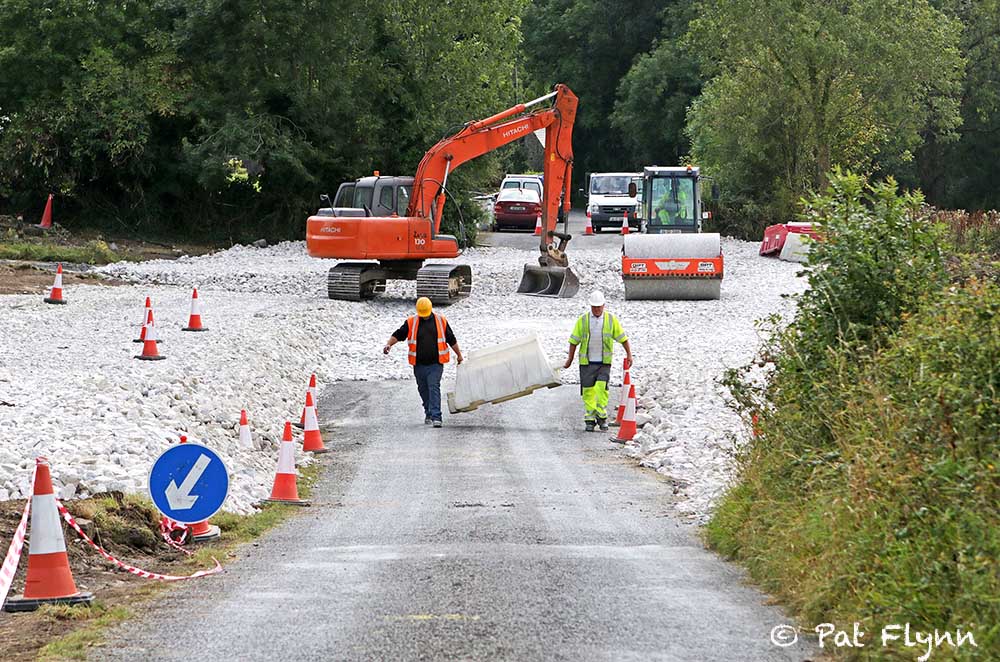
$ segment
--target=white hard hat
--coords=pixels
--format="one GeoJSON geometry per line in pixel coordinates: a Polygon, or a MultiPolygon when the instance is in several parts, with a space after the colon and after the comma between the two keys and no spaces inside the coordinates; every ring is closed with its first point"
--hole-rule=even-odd
{"type": "Polygon", "coordinates": [[[591,307],[599,307],[605,305],[605,298],[602,291],[596,290],[591,293],[589,297],[588,302],[591,307]]]}

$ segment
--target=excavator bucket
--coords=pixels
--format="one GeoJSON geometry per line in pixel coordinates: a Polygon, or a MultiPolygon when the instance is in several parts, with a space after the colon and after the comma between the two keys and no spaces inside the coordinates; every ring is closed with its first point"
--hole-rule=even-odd
{"type": "Polygon", "coordinates": [[[580,281],[570,267],[524,265],[524,269],[517,293],[530,295],[563,298],[570,298],[576,295],[580,287],[580,281]]]}

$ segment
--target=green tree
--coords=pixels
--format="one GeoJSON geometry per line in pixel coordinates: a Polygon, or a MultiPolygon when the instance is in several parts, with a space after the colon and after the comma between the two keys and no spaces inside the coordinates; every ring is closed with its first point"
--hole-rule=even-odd
{"type": "Polygon", "coordinates": [[[824,189],[828,172],[836,165],[870,173],[911,159],[928,127],[946,137],[960,125],[959,94],[964,62],[957,47],[961,26],[923,0],[838,0],[831,2],[806,2],[802,0],[711,0],[691,25],[688,46],[702,58],[705,74],[712,77],[690,110],[688,130],[692,139],[694,157],[716,175],[732,198],[766,204],[769,218],[790,218],[796,201],[808,191],[824,189]]]}
{"type": "Polygon", "coordinates": [[[596,0],[534,0],[523,14],[524,49],[533,77],[551,84],[566,83],[580,99],[574,134],[574,174],[579,181],[587,171],[627,170],[643,164],[638,156],[622,150],[623,130],[612,125],[611,118],[620,82],[632,66],[637,56],[648,51],[662,30],[661,13],[670,0],[607,2],[596,0]]]}
{"type": "Polygon", "coordinates": [[[690,152],[690,143],[684,130],[688,106],[700,92],[701,80],[697,58],[682,47],[682,41],[687,31],[690,20],[696,15],[697,4],[680,2],[669,5],[662,14],[663,32],[651,51],[640,56],[620,82],[611,124],[620,134],[634,162],[638,165],[677,165],[690,152]]]}

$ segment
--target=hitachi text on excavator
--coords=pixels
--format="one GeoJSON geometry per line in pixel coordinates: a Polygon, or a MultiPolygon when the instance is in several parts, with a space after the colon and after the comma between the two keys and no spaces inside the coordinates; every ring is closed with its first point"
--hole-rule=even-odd
{"type": "Polygon", "coordinates": [[[449,174],[463,163],[535,132],[544,132],[542,219],[539,265],[525,265],[518,293],[571,298],[579,289],[579,280],[569,267],[565,249],[571,235],[555,231],[558,219],[569,213],[572,160],[572,132],[578,100],[568,87],[559,83],[552,92],[530,102],[520,104],[482,120],[470,122],[455,134],[443,139],[426,152],[413,177],[383,176],[378,173],[341,185],[333,202],[323,196],[328,205],[307,219],[307,252],[314,257],[364,261],[340,262],[328,271],[328,294],[331,299],[362,300],[384,292],[387,279],[416,280],[416,295],[429,297],[434,304],[447,304],[471,293],[472,281],[471,267],[460,264],[428,264],[427,260],[456,258],[461,254],[457,238],[440,232],[449,174]],[[551,105],[532,112],[528,109],[552,100],[551,105]]]}

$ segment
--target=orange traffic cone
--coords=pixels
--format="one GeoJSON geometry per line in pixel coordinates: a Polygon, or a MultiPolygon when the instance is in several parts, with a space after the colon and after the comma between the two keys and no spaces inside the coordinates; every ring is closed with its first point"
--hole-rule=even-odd
{"type": "Polygon", "coordinates": [[[594,235],[594,229],[592,223],[591,215],[589,210],[586,215],[586,224],[584,234],[587,235],[594,235]]]}
{"type": "Polygon", "coordinates": [[[279,454],[277,470],[270,499],[265,499],[265,503],[281,503],[305,506],[311,505],[309,501],[299,499],[297,487],[297,477],[295,463],[295,449],[292,436],[292,428],[290,422],[286,421],[283,436],[279,448],[279,454]]]}
{"type": "MultiPolygon", "coordinates": [[[[316,391],[317,382],[315,373],[311,374],[307,392],[312,394],[314,402],[315,402],[317,396],[316,391]]],[[[306,411],[305,405],[301,415],[300,422],[292,424],[297,428],[302,429],[305,427],[306,411]]]]}
{"type": "Polygon", "coordinates": [[[534,232],[534,236],[541,236],[542,232],[542,215],[539,213],[536,218],[536,224],[534,232]]]}
{"type": "Polygon", "coordinates": [[[623,214],[623,218],[621,230],[621,234],[626,235],[630,233],[630,229],[627,209],[623,214]]]}
{"type": "Polygon", "coordinates": [[[630,369],[624,366],[624,375],[619,406],[617,412],[615,425],[620,425],[623,419],[627,403],[631,384],[630,377],[630,369]]]}
{"type": "Polygon", "coordinates": [[[147,322],[144,330],[142,354],[133,357],[142,360],[164,360],[166,357],[158,353],[153,313],[152,308],[148,312],[147,322]]]}
{"type": "Polygon", "coordinates": [[[138,338],[133,340],[134,343],[140,343],[144,342],[146,334],[146,325],[151,307],[151,301],[150,297],[146,297],[143,312],[141,326],[141,330],[138,338]]]}
{"type": "Polygon", "coordinates": [[[239,446],[244,449],[249,450],[253,450],[253,442],[250,429],[249,429],[247,413],[244,408],[241,412],[239,432],[239,446]]]}
{"type": "Polygon", "coordinates": [[[67,304],[66,300],[63,297],[63,272],[61,264],[60,262],[57,266],[56,277],[55,275],[54,283],[50,291],[49,296],[44,299],[45,302],[51,304],[67,304]]]}
{"type": "Polygon", "coordinates": [[[188,326],[182,329],[184,331],[207,331],[208,329],[202,326],[201,315],[201,305],[196,287],[193,291],[191,307],[188,326]]]}
{"type": "Polygon", "coordinates": [[[637,431],[636,424],[636,402],[635,389],[634,385],[630,385],[628,399],[626,407],[617,436],[611,438],[613,442],[624,443],[633,439],[637,431]]]}
{"type": "Polygon", "coordinates": [[[52,225],[52,213],[53,195],[49,193],[41,221],[36,227],[43,229],[50,229],[52,225]]]}
{"type": "MultiPolygon", "coordinates": [[[[191,538],[193,542],[200,542],[219,538],[221,533],[220,527],[210,524],[207,519],[200,522],[188,525],[191,538]]],[[[178,443],[183,444],[187,442],[186,436],[181,435],[178,443]]]]}
{"type": "Polygon", "coordinates": [[[3,607],[10,612],[31,611],[46,603],[77,604],[90,604],[94,598],[92,593],[80,592],[75,584],[69,564],[60,516],[56,503],[48,461],[41,457],[36,459],[36,471],[31,502],[29,552],[23,597],[9,599],[3,607]]]}
{"type": "Polygon", "coordinates": [[[303,450],[317,454],[325,453],[330,451],[325,446],[318,425],[317,415],[314,400],[311,392],[307,392],[305,410],[305,420],[303,450]]]}

